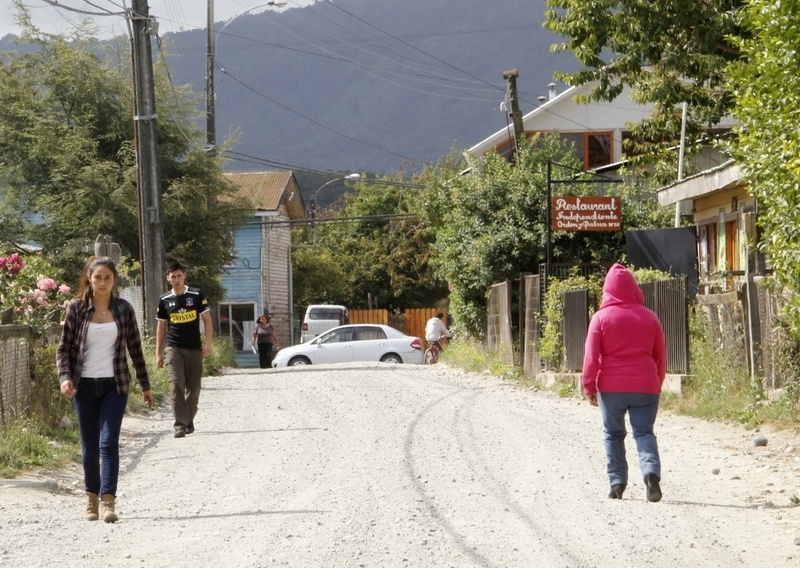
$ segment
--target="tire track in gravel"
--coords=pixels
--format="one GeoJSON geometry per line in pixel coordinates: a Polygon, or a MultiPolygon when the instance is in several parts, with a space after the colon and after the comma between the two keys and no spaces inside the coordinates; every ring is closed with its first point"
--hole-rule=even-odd
{"type": "MultiPolygon", "coordinates": [[[[440,397],[423,408],[409,425],[406,438],[407,458],[409,474],[418,492],[442,528],[459,544],[459,548],[482,567],[524,566],[526,562],[543,560],[538,555],[547,550],[550,558],[556,557],[572,566],[581,566],[581,559],[575,556],[569,550],[553,546],[555,531],[536,521],[531,512],[524,509],[506,487],[508,481],[494,474],[488,464],[496,462],[486,456],[484,444],[478,443],[484,436],[478,436],[475,429],[474,412],[481,398],[485,397],[496,386],[461,387],[440,397]],[[465,465],[472,479],[477,478],[483,491],[493,496],[492,508],[502,513],[512,512],[526,529],[538,536],[537,543],[542,549],[528,553],[526,558],[504,558],[498,563],[496,559],[490,559],[489,552],[479,553],[475,544],[471,544],[449,512],[431,496],[432,490],[429,484],[421,481],[429,468],[422,463],[431,456],[415,455],[413,451],[415,438],[428,435],[419,431],[423,423],[450,402],[453,408],[444,408],[442,415],[451,414],[449,431],[444,432],[453,443],[450,449],[465,465]]],[[[496,525],[507,527],[506,521],[496,525]]]]}

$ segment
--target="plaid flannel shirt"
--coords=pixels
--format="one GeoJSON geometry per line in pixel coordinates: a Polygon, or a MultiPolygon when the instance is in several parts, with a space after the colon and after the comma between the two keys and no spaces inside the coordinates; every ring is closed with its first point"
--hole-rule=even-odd
{"type": "MultiPolygon", "coordinates": [[[[130,354],[142,392],[151,390],[140,335],[134,310],[130,303],[123,299],[112,297],[109,307],[118,329],[113,362],[114,378],[117,394],[128,394],[131,379],[125,350],[130,354]]],[[[74,300],[68,305],[56,356],[56,360],[60,384],[66,380],[72,380],[75,389],[79,389],[86,337],[94,310],[92,303],[85,311],[81,300],[74,300]]]]}

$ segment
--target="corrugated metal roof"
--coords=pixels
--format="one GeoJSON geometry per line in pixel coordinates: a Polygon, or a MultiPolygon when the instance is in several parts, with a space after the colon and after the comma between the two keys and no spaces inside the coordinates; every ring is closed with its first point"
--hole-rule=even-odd
{"type": "Polygon", "coordinates": [[[267,172],[236,172],[223,174],[223,177],[238,188],[238,196],[247,200],[252,203],[257,211],[272,212],[278,211],[282,203],[285,203],[290,219],[306,218],[305,209],[300,192],[292,171],[269,171],[267,172]]]}

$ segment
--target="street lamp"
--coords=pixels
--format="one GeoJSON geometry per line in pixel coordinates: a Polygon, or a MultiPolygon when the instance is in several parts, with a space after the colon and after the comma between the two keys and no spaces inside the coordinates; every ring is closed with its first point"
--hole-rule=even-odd
{"type": "Polygon", "coordinates": [[[359,173],[352,173],[347,175],[331,179],[318,188],[313,194],[311,202],[311,215],[313,231],[313,242],[315,245],[316,239],[316,204],[317,196],[321,190],[335,182],[344,180],[345,181],[358,181],[361,177],[359,173]]]}
{"type": "Polygon", "coordinates": [[[263,7],[285,7],[289,2],[282,0],[274,0],[254,6],[235,15],[227,20],[215,35],[214,28],[214,0],[207,0],[207,55],[206,98],[206,129],[207,151],[212,154],[216,151],[215,97],[215,82],[214,78],[215,68],[216,39],[231,22],[241,16],[263,7]]]}

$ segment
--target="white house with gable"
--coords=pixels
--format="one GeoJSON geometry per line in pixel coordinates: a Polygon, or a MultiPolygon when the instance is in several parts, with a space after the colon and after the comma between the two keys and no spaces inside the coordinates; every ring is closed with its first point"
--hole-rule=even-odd
{"type": "MultiPolygon", "coordinates": [[[[578,86],[570,87],[558,94],[555,84],[549,84],[549,96],[540,98],[541,105],[523,115],[523,126],[526,134],[558,132],[565,138],[574,142],[578,156],[586,171],[618,163],[623,160],[623,142],[631,136],[629,124],[641,122],[652,110],[652,105],[643,105],[632,100],[630,87],[626,87],[614,101],[577,102],[576,98],[587,95],[595,89],[597,81],[578,86]]],[[[509,157],[514,143],[514,131],[513,124],[510,120],[508,125],[465,151],[465,157],[480,157],[492,150],[509,157]]],[[[713,148],[694,158],[694,170],[705,170],[719,165],[727,159],[713,148]]],[[[736,124],[733,119],[727,118],[715,129],[728,130],[736,124]]]]}

